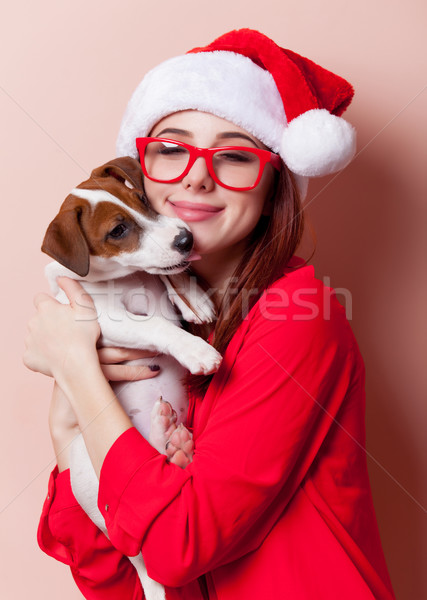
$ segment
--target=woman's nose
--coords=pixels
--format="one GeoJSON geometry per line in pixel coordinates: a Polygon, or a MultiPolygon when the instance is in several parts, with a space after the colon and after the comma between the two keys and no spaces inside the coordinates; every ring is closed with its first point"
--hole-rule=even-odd
{"type": "Polygon", "coordinates": [[[203,157],[198,157],[189,171],[182,181],[183,186],[187,189],[190,188],[197,191],[200,190],[210,191],[214,188],[215,184],[208,170],[206,162],[203,157]]]}

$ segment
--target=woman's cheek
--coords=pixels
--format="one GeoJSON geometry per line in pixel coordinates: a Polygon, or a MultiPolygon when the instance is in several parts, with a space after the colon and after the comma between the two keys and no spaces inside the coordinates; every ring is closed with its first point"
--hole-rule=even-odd
{"type": "Polygon", "coordinates": [[[150,204],[155,211],[162,215],[167,216],[172,216],[170,207],[169,207],[166,199],[168,195],[168,188],[164,184],[160,184],[147,179],[144,179],[144,190],[147,198],[150,204]]]}

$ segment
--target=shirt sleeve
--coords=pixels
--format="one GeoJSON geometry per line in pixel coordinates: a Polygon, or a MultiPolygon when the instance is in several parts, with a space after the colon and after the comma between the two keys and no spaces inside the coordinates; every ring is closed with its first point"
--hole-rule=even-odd
{"type": "Polygon", "coordinates": [[[289,293],[263,297],[251,312],[248,326],[238,353],[231,361],[226,356],[216,378],[218,390],[213,401],[203,400],[203,410],[210,410],[204,429],[198,434],[193,462],[184,470],[166,462],[165,457],[155,452],[135,429],[129,429],[115,442],[105,459],[100,476],[99,507],[104,516],[112,543],[126,554],[135,554],[141,549],[150,576],[167,586],[183,585],[204,573],[237,559],[258,547],[269,533],[308,472],[346,397],[358,360],[358,351],[342,309],[336,300],[328,297],[328,314],[323,310],[326,297],[323,286],[315,284],[304,301],[291,299],[289,293]]]}
{"type": "Polygon", "coordinates": [[[49,555],[69,566],[76,583],[85,598],[92,600],[143,600],[144,596],[137,574],[130,562],[122,553],[115,549],[107,538],[92,522],[77,502],[71,490],[69,470],[59,473],[56,466],[50,477],[47,497],[44,504],[38,530],[38,542],[41,549],[49,555]]]}

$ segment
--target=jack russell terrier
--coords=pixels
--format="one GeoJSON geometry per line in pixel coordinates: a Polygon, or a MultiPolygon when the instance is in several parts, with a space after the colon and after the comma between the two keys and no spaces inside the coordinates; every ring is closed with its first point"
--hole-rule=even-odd
{"type": "MultiPolygon", "coordinates": [[[[186,369],[193,373],[209,374],[217,370],[221,361],[220,354],[205,341],[181,329],[176,307],[186,321],[199,323],[212,321],[214,314],[213,304],[184,272],[193,258],[193,237],[186,224],[179,219],[161,216],[154,212],[144,197],[142,173],[139,163],[130,157],[123,157],[111,161],[93,171],[90,178],[76,187],[64,201],[58,214],[48,227],[41,250],[56,260],[46,266],[46,275],[52,291],[60,302],[69,303],[64,292],[57,286],[56,277],[65,276],[79,280],[94,301],[102,333],[100,340],[102,346],[141,348],[160,353],[156,360],[161,368],[160,374],[153,379],[131,382],[112,383],[113,390],[137,429],[160,453],[166,454],[165,430],[160,418],[161,396],[169,401],[177,415],[177,426],[185,420],[188,406],[187,395],[184,384],[186,369]],[[175,278],[172,286],[170,274],[175,278]]],[[[73,441],[70,451],[71,484],[75,497],[94,523],[107,535],[104,519],[97,506],[98,482],[81,433],[73,441]]],[[[141,555],[129,558],[139,574],[147,600],[164,600],[165,594],[163,586],[149,578],[141,555]]],[[[149,365],[152,359],[142,359],[131,363],[149,365]]]]}

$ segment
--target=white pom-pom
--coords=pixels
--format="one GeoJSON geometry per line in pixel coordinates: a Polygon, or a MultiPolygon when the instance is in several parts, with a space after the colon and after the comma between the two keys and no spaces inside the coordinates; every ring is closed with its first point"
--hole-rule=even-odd
{"type": "Polygon", "coordinates": [[[325,109],[313,109],[302,114],[291,121],[283,134],[280,153],[289,169],[296,174],[309,177],[326,175],[341,170],[353,159],[356,149],[356,136],[354,128],[345,120],[330,113],[325,109]]]}

